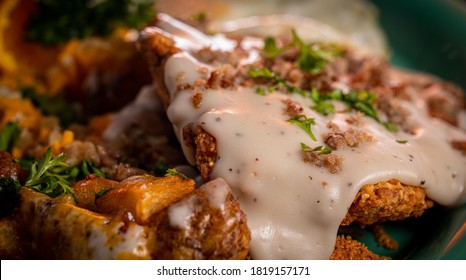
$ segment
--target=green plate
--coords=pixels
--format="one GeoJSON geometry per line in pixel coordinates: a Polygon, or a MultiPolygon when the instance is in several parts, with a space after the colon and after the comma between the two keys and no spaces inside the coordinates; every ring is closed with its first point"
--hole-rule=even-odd
{"type": "MultiPolygon", "coordinates": [[[[444,79],[456,83],[466,90],[466,1],[450,0],[371,0],[379,8],[381,25],[386,33],[391,50],[391,60],[393,64],[406,68],[418,70],[434,74],[444,79]]],[[[429,210],[422,218],[409,220],[397,223],[387,223],[385,230],[399,242],[399,249],[395,251],[387,250],[377,245],[372,234],[366,231],[358,230],[356,238],[361,240],[377,253],[397,259],[466,259],[466,204],[453,209],[446,209],[438,207],[429,210]]]]}
{"type": "Polygon", "coordinates": [[[396,65],[408,68],[429,72],[459,85],[466,90],[466,1],[462,0],[371,0],[379,8],[380,16],[380,23],[387,36],[391,51],[392,62],[396,65]]]}

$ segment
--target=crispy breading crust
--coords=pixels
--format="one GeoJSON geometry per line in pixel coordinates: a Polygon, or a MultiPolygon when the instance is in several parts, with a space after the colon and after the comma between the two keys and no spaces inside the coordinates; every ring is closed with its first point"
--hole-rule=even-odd
{"type": "Polygon", "coordinates": [[[250,232],[247,226],[247,219],[245,214],[241,211],[239,203],[234,197],[229,188],[226,194],[225,201],[222,208],[217,208],[210,202],[212,193],[211,192],[215,186],[215,182],[213,181],[202,186],[179,202],[173,205],[158,218],[157,225],[156,239],[157,239],[155,251],[153,258],[160,259],[245,259],[249,251],[250,232]],[[173,213],[181,209],[188,209],[192,212],[187,220],[186,226],[182,228],[175,226],[171,220],[173,213]]]}
{"type": "Polygon", "coordinates": [[[339,235],[336,240],[335,248],[330,258],[332,260],[387,260],[390,258],[380,256],[372,252],[364,245],[356,240],[353,239],[349,236],[339,235]]]}
{"type": "Polygon", "coordinates": [[[431,208],[435,203],[426,197],[425,191],[422,187],[405,185],[396,180],[389,180],[391,181],[363,186],[356,196],[346,216],[340,224],[344,226],[349,225],[354,222],[364,225],[368,225],[389,220],[393,221],[405,219],[409,217],[418,217],[422,215],[426,209],[431,208]]]}

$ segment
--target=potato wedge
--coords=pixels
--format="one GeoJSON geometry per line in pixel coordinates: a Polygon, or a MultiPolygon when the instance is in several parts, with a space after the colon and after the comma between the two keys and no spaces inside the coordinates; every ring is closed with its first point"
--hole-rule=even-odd
{"type": "Polygon", "coordinates": [[[156,177],[149,175],[136,175],[123,180],[117,188],[109,191],[97,200],[97,207],[96,211],[100,213],[114,214],[122,210],[130,212],[133,216],[136,222],[140,224],[147,224],[153,216],[179,200],[186,195],[194,190],[195,186],[195,182],[191,179],[184,179],[178,176],[156,177]]]}
{"type": "Polygon", "coordinates": [[[154,245],[154,237],[153,230],[149,227],[139,225],[132,221],[118,217],[110,217],[89,211],[71,204],[63,202],[59,199],[54,199],[28,188],[22,188],[20,192],[21,202],[18,215],[24,229],[31,240],[35,257],[49,259],[149,259],[154,245]]]}

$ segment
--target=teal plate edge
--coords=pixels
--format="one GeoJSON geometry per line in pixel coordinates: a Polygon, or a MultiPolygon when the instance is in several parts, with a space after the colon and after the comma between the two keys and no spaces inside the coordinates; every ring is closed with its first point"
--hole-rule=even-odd
{"type": "MultiPolygon", "coordinates": [[[[372,0],[371,2],[378,8],[380,24],[385,32],[390,49],[390,59],[393,64],[400,67],[430,73],[456,84],[466,90],[466,1],[458,0],[372,0]]],[[[439,260],[466,260],[466,204],[458,207],[449,209],[438,206],[428,210],[423,217],[404,221],[387,223],[384,228],[391,237],[399,242],[399,250],[388,250],[378,245],[373,234],[367,230],[354,228],[355,238],[360,240],[376,253],[396,259],[439,260]]]]}

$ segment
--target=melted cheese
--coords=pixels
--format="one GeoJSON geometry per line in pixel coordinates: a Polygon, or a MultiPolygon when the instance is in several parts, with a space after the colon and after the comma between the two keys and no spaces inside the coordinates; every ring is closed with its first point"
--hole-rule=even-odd
{"type": "MultiPolygon", "coordinates": [[[[422,126],[415,136],[402,132],[392,133],[370,118],[363,117],[364,123],[360,128],[375,136],[376,141],[363,144],[359,147],[333,151],[333,153],[344,158],[342,171],[336,175],[304,161],[300,145],[301,142],[313,147],[325,145],[323,135],[330,131],[326,124],[331,120],[345,130],[351,126],[345,120],[348,114],[337,113],[327,117],[320,115],[309,108],[313,102],[296,94],[290,96],[276,91],[264,96],[255,93],[255,89],[238,86],[235,90],[222,89],[205,91],[199,108],[193,107],[190,90],[176,90],[176,84],[181,82],[192,84],[203,75],[196,70],[206,66],[196,61],[185,51],[170,57],[165,65],[165,81],[170,92],[172,100],[167,112],[181,143],[183,127],[191,123],[199,125],[217,140],[218,156],[210,177],[225,179],[232,188],[248,218],[248,225],[251,230],[251,254],[254,259],[327,259],[332,254],[339,225],[346,214],[356,194],[363,185],[396,179],[405,184],[424,187],[428,196],[443,205],[453,206],[466,201],[466,158],[449,146],[450,139],[466,139],[466,132],[430,118],[422,101],[404,104],[412,113],[411,117],[422,126]],[[312,130],[318,141],[313,141],[305,131],[288,121],[289,117],[285,113],[284,99],[290,99],[301,104],[307,117],[316,118],[312,130]],[[405,144],[398,143],[399,139],[408,140],[405,144]]],[[[190,147],[184,146],[185,155],[194,163],[193,152],[190,147]]]]}

